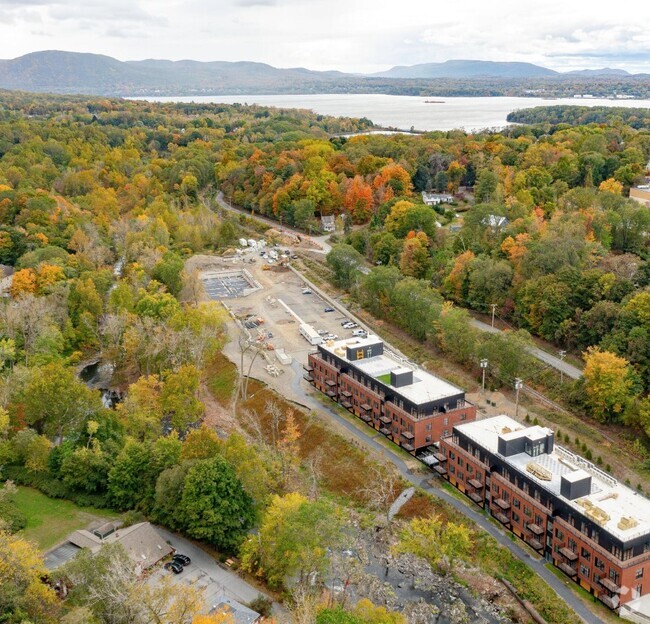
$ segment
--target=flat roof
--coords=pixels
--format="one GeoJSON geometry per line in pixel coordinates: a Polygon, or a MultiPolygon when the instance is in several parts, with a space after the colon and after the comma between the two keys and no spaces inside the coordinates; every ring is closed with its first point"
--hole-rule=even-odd
{"type": "Polygon", "coordinates": [[[361,348],[383,342],[376,336],[370,335],[365,338],[344,339],[319,345],[326,350],[349,363],[353,367],[393,389],[395,393],[417,405],[421,405],[447,398],[457,397],[464,394],[463,390],[403,360],[392,357],[390,353],[358,360],[348,360],[347,355],[347,347],[361,348]],[[397,388],[390,385],[390,372],[398,372],[413,371],[413,383],[397,388]],[[388,379],[379,379],[379,378],[388,375],[388,379]]]}
{"type": "Polygon", "coordinates": [[[514,438],[522,436],[536,438],[543,432],[552,432],[548,429],[537,426],[527,427],[504,415],[494,417],[458,425],[454,428],[491,453],[498,456],[506,463],[566,503],[581,515],[593,521],[619,540],[625,542],[650,533],[650,501],[646,497],[621,483],[587,460],[558,445],[554,445],[552,453],[545,453],[533,457],[524,452],[506,457],[498,452],[498,437],[514,438]],[[571,500],[561,495],[561,482],[563,477],[572,483],[585,477],[591,476],[591,490],[588,495],[571,500]],[[550,476],[550,480],[543,479],[526,468],[532,462],[545,469],[545,476],[550,476]]]}

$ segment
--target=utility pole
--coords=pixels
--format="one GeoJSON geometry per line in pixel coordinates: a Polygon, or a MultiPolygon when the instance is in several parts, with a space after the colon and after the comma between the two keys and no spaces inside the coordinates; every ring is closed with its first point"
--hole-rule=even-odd
{"type": "Polygon", "coordinates": [[[519,398],[519,394],[520,390],[523,386],[523,382],[521,378],[517,378],[516,377],[514,386],[516,391],[516,401],[515,418],[516,420],[518,416],[519,398]]]}
{"type": "Polygon", "coordinates": [[[482,394],[486,393],[485,392],[485,382],[486,370],[488,366],[488,360],[486,359],[481,359],[480,362],[480,366],[482,370],[482,394]]]}
{"type": "Polygon", "coordinates": [[[494,328],[495,315],[495,311],[497,306],[498,305],[493,303],[492,305],[491,303],[492,311],[492,316],[491,327],[494,328]]]}
{"type": "MultiPolygon", "coordinates": [[[[563,361],[567,354],[566,350],[560,350],[559,353],[559,357],[561,362],[563,361]]],[[[561,366],[560,365],[561,384],[562,386],[563,380],[563,370],[561,366]]]]}

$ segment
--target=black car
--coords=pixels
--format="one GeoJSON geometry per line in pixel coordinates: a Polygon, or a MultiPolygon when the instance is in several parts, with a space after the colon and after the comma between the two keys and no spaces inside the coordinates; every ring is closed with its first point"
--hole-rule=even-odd
{"type": "Polygon", "coordinates": [[[187,556],[179,553],[175,553],[171,561],[176,562],[183,566],[187,566],[191,563],[191,559],[187,556]]]}
{"type": "Polygon", "coordinates": [[[167,562],[164,566],[164,568],[171,571],[176,574],[180,574],[183,570],[183,566],[180,562],[173,560],[169,562],[167,562]]]}
{"type": "Polygon", "coordinates": [[[335,311],[333,307],[325,307],[324,310],[324,312],[329,313],[329,312],[333,312],[335,311]]]}

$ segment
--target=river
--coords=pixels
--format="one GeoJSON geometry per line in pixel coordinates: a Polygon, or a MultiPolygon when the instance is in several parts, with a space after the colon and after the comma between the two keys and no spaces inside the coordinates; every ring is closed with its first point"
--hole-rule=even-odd
{"type": "Polygon", "coordinates": [[[235,103],[257,104],[277,107],[310,109],[319,114],[360,118],[367,117],[377,125],[405,130],[413,129],[423,131],[461,129],[472,131],[502,128],[509,125],[505,118],[509,112],[519,109],[550,105],[566,105],[650,108],[650,100],[619,100],[592,98],[547,99],[518,97],[432,97],[398,96],[378,94],[324,94],[320,95],[270,95],[159,97],[130,98],[160,102],[235,103]]]}

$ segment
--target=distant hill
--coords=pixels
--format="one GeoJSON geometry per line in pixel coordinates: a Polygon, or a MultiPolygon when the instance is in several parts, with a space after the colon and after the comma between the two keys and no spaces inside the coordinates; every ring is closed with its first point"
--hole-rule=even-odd
{"type": "Polygon", "coordinates": [[[563,75],[572,76],[570,75],[587,77],[612,76],[630,76],[631,74],[625,70],[621,69],[605,68],[601,69],[593,69],[575,70],[563,73],[565,74],[563,75]]]}
{"type": "Polygon", "coordinates": [[[561,73],[529,63],[458,60],[393,68],[385,72],[369,75],[348,74],[336,71],[315,71],[304,68],[278,68],[258,62],[202,62],[191,60],[172,61],[152,59],[123,62],[105,55],[56,51],[40,51],[9,60],[0,60],[0,88],[38,92],[70,93],[116,96],[167,96],[341,93],[374,93],[429,96],[465,96],[526,95],[543,92],[545,96],[572,97],[576,92],[608,96],[617,93],[637,97],[649,97],[650,83],[647,76],[629,75],[622,70],[601,69],[583,72],[561,73]]]}
{"type": "Polygon", "coordinates": [[[559,75],[556,71],[529,63],[515,62],[500,62],[469,60],[450,60],[439,63],[428,63],[409,66],[396,66],[384,72],[380,72],[372,75],[377,77],[392,78],[472,78],[487,77],[510,78],[546,77],[559,75]]]}

